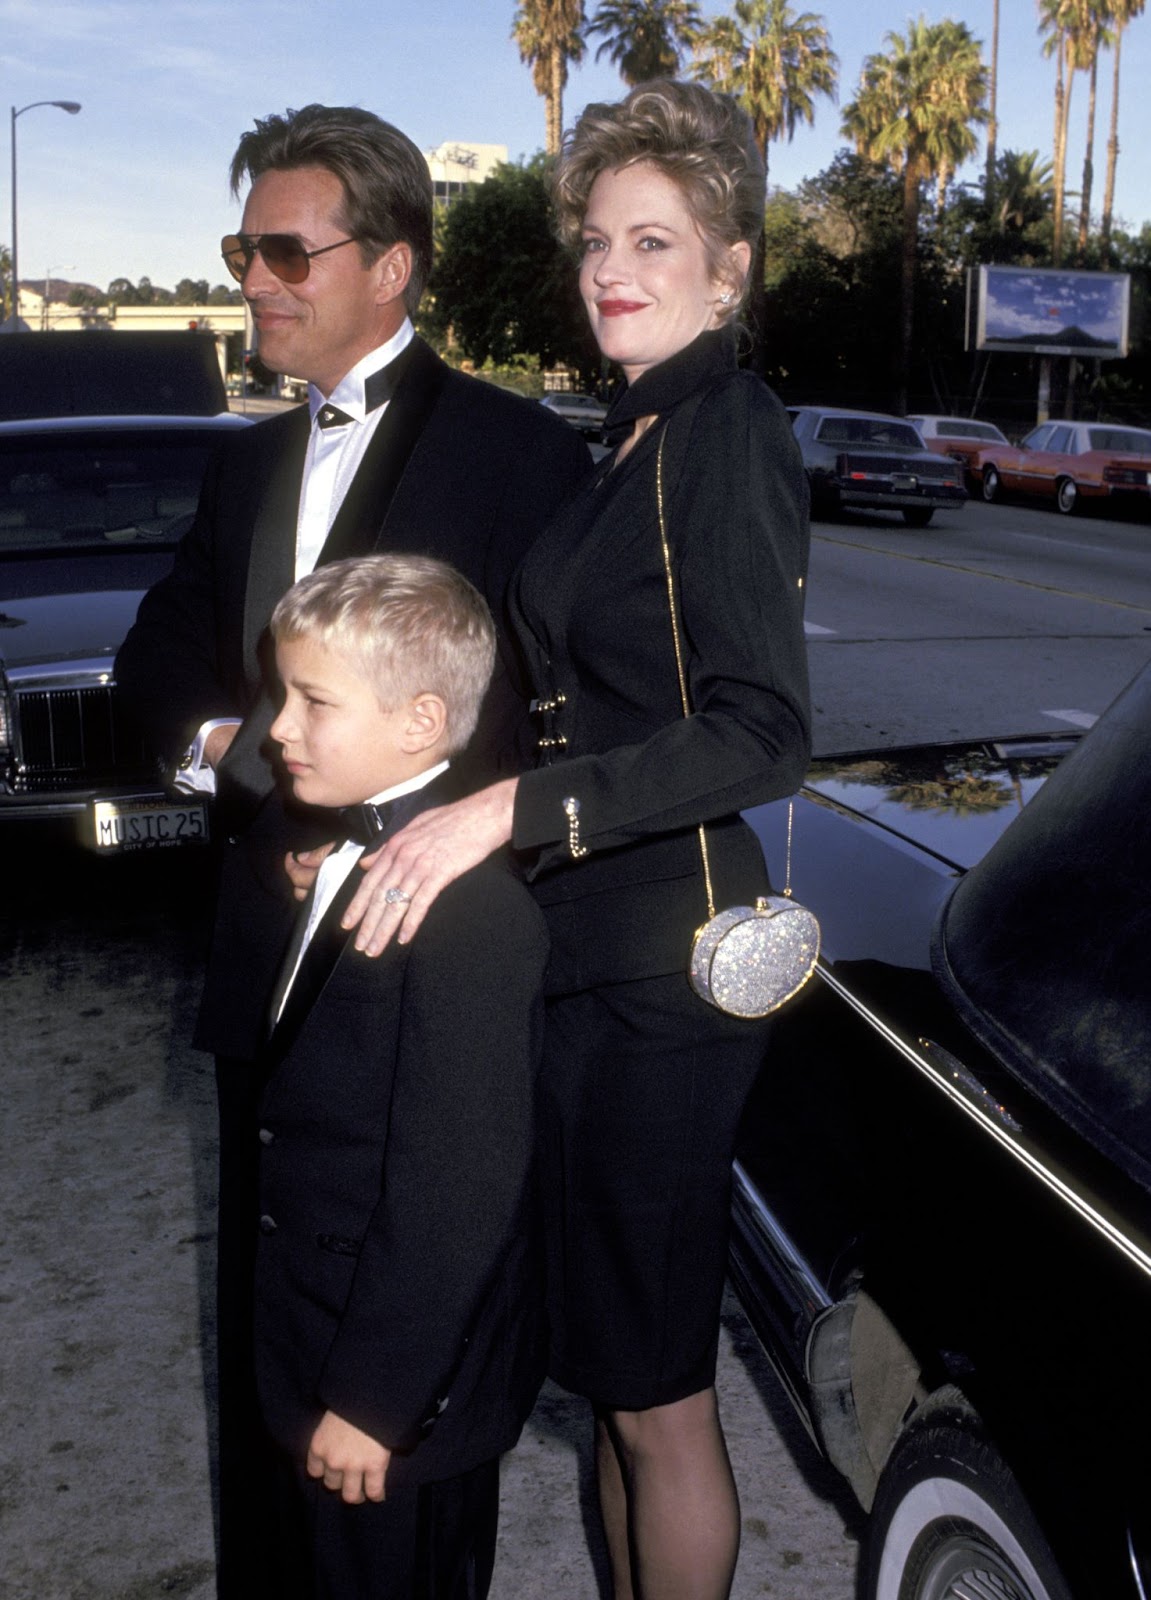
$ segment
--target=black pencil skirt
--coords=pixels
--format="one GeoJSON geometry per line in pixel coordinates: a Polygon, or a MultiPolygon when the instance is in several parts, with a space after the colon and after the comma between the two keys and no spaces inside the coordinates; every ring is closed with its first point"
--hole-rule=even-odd
{"type": "Polygon", "coordinates": [[[715,1377],[720,1305],[726,1269],[732,1158],[740,1114],[767,1050],[770,1022],[733,1019],[694,996],[683,973],[598,988],[549,1001],[540,1091],[541,1161],[551,1339],[550,1375],[564,1387],[607,1409],[636,1410],[673,1402],[710,1387],[715,1377]]]}

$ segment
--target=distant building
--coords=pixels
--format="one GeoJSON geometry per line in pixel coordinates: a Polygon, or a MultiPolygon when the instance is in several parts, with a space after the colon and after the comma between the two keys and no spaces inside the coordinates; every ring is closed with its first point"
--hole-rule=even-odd
{"type": "Polygon", "coordinates": [[[438,207],[448,207],[465,192],[469,186],[483,183],[498,165],[508,160],[507,145],[449,142],[424,153],[433,181],[434,200],[438,207]]]}

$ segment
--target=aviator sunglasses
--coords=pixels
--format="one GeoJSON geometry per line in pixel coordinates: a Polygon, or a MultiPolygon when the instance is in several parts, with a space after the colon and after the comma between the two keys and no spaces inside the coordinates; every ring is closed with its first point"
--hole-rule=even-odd
{"type": "Polygon", "coordinates": [[[259,236],[227,235],[221,240],[221,255],[231,274],[238,282],[242,282],[257,252],[268,269],[281,281],[292,285],[304,282],[309,275],[311,259],[355,241],[355,236],[309,251],[304,249],[300,241],[292,235],[279,233],[266,233],[259,236]]]}

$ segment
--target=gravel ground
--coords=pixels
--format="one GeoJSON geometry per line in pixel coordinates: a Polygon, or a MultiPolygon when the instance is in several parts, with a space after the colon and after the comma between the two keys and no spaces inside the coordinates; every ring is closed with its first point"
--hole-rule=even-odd
{"type": "MultiPolygon", "coordinates": [[[[0,1025],[5,1159],[0,1180],[0,1388],[6,1408],[0,1453],[0,1595],[5,1600],[211,1600],[214,1590],[211,1453],[213,1431],[211,1286],[214,1272],[214,1091],[210,1061],[186,1047],[198,987],[205,893],[202,863],[152,856],[107,863],[61,851],[52,836],[9,836],[0,919],[0,1025]]],[[[819,1461],[787,1405],[733,1297],[725,1309],[720,1376],[721,1403],[742,1499],[744,1536],[734,1600],[849,1600],[855,1593],[857,1523],[849,1498],[819,1461]]],[[[597,1541],[583,1405],[549,1384],[504,1472],[501,1536],[493,1600],[601,1600],[609,1594],[597,1541]]]]}

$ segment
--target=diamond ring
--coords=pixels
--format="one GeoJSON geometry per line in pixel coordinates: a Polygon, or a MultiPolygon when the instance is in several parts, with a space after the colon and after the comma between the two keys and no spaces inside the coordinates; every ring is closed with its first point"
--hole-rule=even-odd
{"type": "Polygon", "coordinates": [[[410,903],[412,897],[400,888],[396,887],[387,888],[384,894],[384,899],[386,903],[390,905],[410,903]]]}

